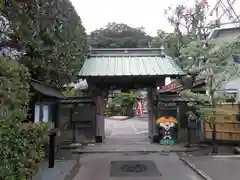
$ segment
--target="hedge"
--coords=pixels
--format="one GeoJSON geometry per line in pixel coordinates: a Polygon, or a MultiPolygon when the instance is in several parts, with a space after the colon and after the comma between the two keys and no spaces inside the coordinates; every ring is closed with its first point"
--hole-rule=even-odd
{"type": "Polygon", "coordinates": [[[43,136],[47,128],[45,124],[35,124],[24,126],[22,122],[27,118],[28,105],[29,101],[29,83],[28,85],[29,76],[28,69],[16,62],[6,58],[0,57],[0,180],[28,180],[36,170],[39,162],[42,160],[43,156],[42,146],[41,145],[43,136]]]}

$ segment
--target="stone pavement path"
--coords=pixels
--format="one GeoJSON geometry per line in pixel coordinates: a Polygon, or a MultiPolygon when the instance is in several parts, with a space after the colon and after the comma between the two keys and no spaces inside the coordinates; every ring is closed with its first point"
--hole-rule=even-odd
{"type": "Polygon", "coordinates": [[[190,157],[185,157],[188,161],[195,165],[196,167],[204,172],[213,179],[216,180],[239,180],[240,178],[240,169],[239,171],[240,163],[240,158],[216,158],[208,156],[202,157],[198,157],[188,156],[190,157]]]}
{"type": "Polygon", "coordinates": [[[77,174],[73,180],[122,180],[126,179],[135,180],[199,180],[203,180],[194,173],[190,168],[183,163],[175,153],[164,153],[161,151],[182,150],[180,151],[187,149],[178,145],[174,146],[164,146],[150,143],[147,132],[148,128],[148,123],[146,118],[134,118],[124,121],[112,120],[106,119],[106,139],[104,143],[90,145],[82,149],[77,149],[75,152],[81,153],[80,160],[80,167],[77,174]]]}
{"type": "Polygon", "coordinates": [[[115,120],[105,119],[105,131],[106,135],[105,144],[149,144],[150,141],[148,137],[148,122],[147,118],[140,118],[136,117],[127,120],[121,121],[115,120]]]}
{"type": "Polygon", "coordinates": [[[105,132],[107,137],[110,136],[122,136],[120,135],[126,136],[133,135],[148,136],[148,122],[147,118],[140,118],[136,117],[127,120],[121,121],[117,120],[105,119],[105,132]]]}
{"type": "MultiPolygon", "coordinates": [[[[147,131],[148,128],[147,119],[141,118],[134,118],[126,121],[106,120],[106,130],[107,134],[105,142],[101,144],[89,145],[83,149],[79,149],[79,152],[87,154],[72,154],[69,152],[73,158],[56,161],[54,169],[48,169],[46,162],[43,169],[39,173],[34,180],[91,180],[115,180],[128,179],[135,180],[133,179],[156,180],[154,179],[163,180],[202,180],[189,168],[182,163],[176,154],[172,153],[162,153],[163,150],[181,150],[185,149],[178,145],[174,146],[163,146],[155,144],[150,144],[147,131]],[[129,170],[129,165],[131,171],[134,163],[140,166],[140,170],[144,172],[130,172],[123,171],[123,167],[124,165],[124,170],[129,170]],[[126,164],[128,164],[128,169],[126,169],[126,164]]],[[[138,171],[139,171],[139,167],[137,165],[138,171]]]]}
{"type": "Polygon", "coordinates": [[[67,175],[73,168],[76,164],[76,160],[56,160],[55,163],[55,167],[53,168],[48,168],[48,161],[44,161],[41,165],[37,174],[33,177],[32,176],[32,180],[64,180],[64,179],[67,175]]]}
{"type": "Polygon", "coordinates": [[[133,180],[192,180],[203,180],[196,175],[193,171],[181,162],[176,154],[168,154],[164,155],[156,154],[148,154],[142,155],[134,153],[124,154],[121,153],[117,154],[107,154],[85,154],[80,157],[80,167],[79,171],[73,180],[122,180],[126,179],[133,180]],[[134,169],[135,166],[138,169],[134,169]],[[137,170],[134,172],[132,171],[137,170]]]}
{"type": "Polygon", "coordinates": [[[166,146],[155,144],[150,143],[150,139],[148,137],[148,125],[147,118],[140,118],[136,117],[131,119],[122,121],[105,119],[105,124],[106,138],[104,143],[96,144],[86,146],[83,150],[82,148],[74,150],[74,152],[81,153],[96,153],[119,152],[155,152],[170,151],[179,152],[191,150],[184,147],[184,144],[178,145],[180,144],[166,146]]]}

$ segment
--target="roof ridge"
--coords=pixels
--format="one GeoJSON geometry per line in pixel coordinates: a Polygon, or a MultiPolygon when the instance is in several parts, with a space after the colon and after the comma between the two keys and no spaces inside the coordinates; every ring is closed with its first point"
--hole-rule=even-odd
{"type": "Polygon", "coordinates": [[[41,81],[31,78],[30,81],[33,82],[46,86],[59,90],[60,89],[56,86],[48,84],[42,81],[41,81]]]}

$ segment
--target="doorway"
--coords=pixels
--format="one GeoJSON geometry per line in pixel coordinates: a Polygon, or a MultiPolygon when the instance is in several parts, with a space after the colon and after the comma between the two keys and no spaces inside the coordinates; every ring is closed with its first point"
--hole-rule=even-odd
{"type": "Polygon", "coordinates": [[[112,144],[116,143],[125,144],[136,144],[149,142],[148,134],[149,128],[148,124],[149,124],[147,105],[146,100],[147,102],[146,92],[142,91],[140,93],[137,91],[132,92],[132,91],[127,92],[123,91],[119,91],[114,93],[110,93],[109,99],[107,100],[106,107],[104,124],[105,134],[105,143],[112,144]]]}

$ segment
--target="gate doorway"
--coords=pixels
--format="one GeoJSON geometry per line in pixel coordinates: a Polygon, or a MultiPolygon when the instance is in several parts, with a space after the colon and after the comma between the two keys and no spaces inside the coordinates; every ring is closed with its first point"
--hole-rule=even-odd
{"type": "Polygon", "coordinates": [[[148,136],[148,120],[147,109],[145,101],[147,101],[146,90],[142,89],[143,90],[128,90],[130,91],[115,90],[110,92],[106,101],[105,118],[105,135],[106,137],[105,142],[108,143],[130,143],[128,144],[134,143],[147,142],[149,141],[148,136]]]}
{"type": "Polygon", "coordinates": [[[82,68],[79,74],[79,78],[85,79],[88,83],[88,88],[92,93],[92,95],[96,104],[96,142],[102,142],[111,135],[120,135],[123,139],[128,140],[133,138],[128,138],[122,134],[135,134],[136,138],[144,136],[144,137],[152,139],[156,136],[156,110],[155,99],[157,87],[165,86],[165,78],[168,77],[176,78],[185,74],[172,58],[166,55],[161,48],[117,48],[115,49],[90,49],[88,58],[86,59],[82,68]],[[110,91],[117,89],[123,89],[124,91],[128,91],[132,89],[141,89],[143,88],[147,89],[147,113],[143,119],[140,117],[136,117],[123,121],[119,121],[118,125],[113,119],[105,118],[105,111],[107,103],[106,101],[110,91]],[[134,124],[140,125],[144,127],[135,127],[134,124]],[[117,132],[120,128],[123,132],[117,132]],[[127,131],[131,129],[132,133],[127,131]]]}

